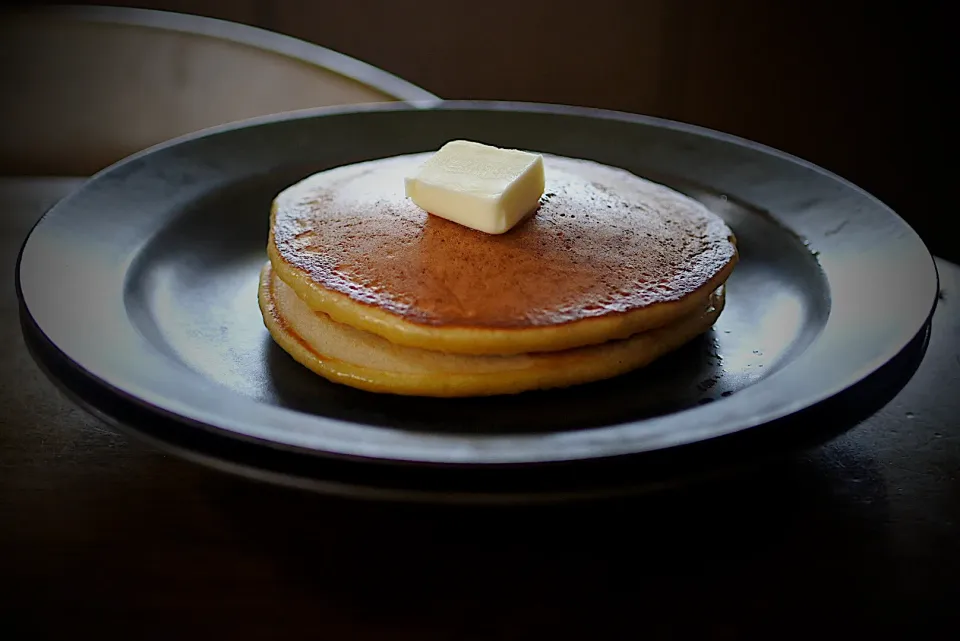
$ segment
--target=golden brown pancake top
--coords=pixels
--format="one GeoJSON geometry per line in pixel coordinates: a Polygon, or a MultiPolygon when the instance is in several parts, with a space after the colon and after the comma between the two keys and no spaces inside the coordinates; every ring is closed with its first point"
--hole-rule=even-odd
{"type": "Polygon", "coordinates": [[[403,178],[429,156],[420,153],[347,166],[316,174],[280,193],[274,203],[273,243],[284,261],[306,273],[315,283],[365,305],[377,306],[408,321],[429,326],[513,328],[553,325],[640,309],[660,302],[675,301],[699,291],[737,256],[731,232],[721,219],[696,201],[625,171],[587,161],[545,156],[546,188],[537,212],[504,235],[489,235],[428,214],[404,196],[403,178]]]}

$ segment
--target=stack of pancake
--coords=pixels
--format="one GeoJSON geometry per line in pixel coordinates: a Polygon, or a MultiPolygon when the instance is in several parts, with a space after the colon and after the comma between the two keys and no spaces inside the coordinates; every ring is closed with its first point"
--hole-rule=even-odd
{"type": "Polygon", "coordinates": [[[646,365],[711,328],[724,307],[724,284],[738,260],[735,238],[724,222],[699,202],[620,169],[580,160],[544,155],[546,189],[535,213],[503,235],[490,235],[424,212],[404,195],[404,181],[429,155],[419,154],[350,165],[316,174],[282,191],[273,202],[267,262],[261,273],[259,300],[265,323],[276,342],[298,362],[329,380],[376,392],[429,396],[481,396],[572,385],[612,377],[646,365]]]}

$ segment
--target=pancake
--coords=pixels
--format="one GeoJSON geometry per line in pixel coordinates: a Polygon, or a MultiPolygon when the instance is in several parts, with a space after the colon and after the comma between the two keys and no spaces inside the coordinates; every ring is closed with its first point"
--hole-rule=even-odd
{"type": "Polygon", "coordinates": [[[318,173],[280,192],[273,204],[268,254],[277,275],[311,308],[329,315],[333,320],[385,338],[398,345],[463,354],[516,354],[570,349],[619,339],[667,325],[705,309],[713,292],[727,279],[738,259],[734,235],[724,222],[699,202],[623,170],[581,160],[544,156],[547,188],[536,213],[504,235],[489,235],[425,213],[404,195],[403,179],[430,155],[418,154],[355,164],[318,173]]]}
{"type": "Polygon", "coordinates": [[[328,380],[373,392],[440,397],[475,396],[518,393],[529,390],[566,386],[613,377],[646,365],[709,329],[722,311],[724,300],[723,287],[710,295],[706,306],[666,326],[619,341],[561,351],[505,356],[451,354],[397,345],[381,337],[335,321],[325,314],[311,309],[276,275],[268,261],[261,273],[259,301],[266,326],[276,342],[298,362],[328,380]]]}

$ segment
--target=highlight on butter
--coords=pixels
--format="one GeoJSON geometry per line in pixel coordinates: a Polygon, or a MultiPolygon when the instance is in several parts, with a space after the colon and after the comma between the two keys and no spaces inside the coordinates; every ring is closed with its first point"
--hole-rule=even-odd
{"type": "Polygon", "coordinates": [[[429,213],[477,230],[492,234],[501,234],[507,232],[536,208],[546,186],[542,155],[517,150],[505,149],[464,140],[455,140],[447,143],[422,165],[414,176],[405,178],[405,194],[417,205],[429,213]]]}

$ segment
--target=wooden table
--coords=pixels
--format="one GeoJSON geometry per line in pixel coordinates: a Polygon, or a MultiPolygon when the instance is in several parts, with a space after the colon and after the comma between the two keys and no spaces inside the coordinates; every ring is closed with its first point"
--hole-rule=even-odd
{"type": "Polygon", "coordinates": [[[787,464],[751,476],[663,496],[565,507],[497,509],[459,509],[349,502],[256,484],[178,460],[115,433],[68,403],[34,366],[21,339],[12,275],[19,243],[42,212],[79,183],[72,179],[0,179],[0,313],[0,593],[0,638],[246,639],[337,638],[361,639],[598,638],[788,638],[853,633],[859,638],[905,632],[909,638],[953,638],[953,632],[931,633],[934,623],[960,623],[960,306],[960,266],[938,260],[943,290],[926,359],[909,385],[878,414],[844,436],[787,464]]]}

